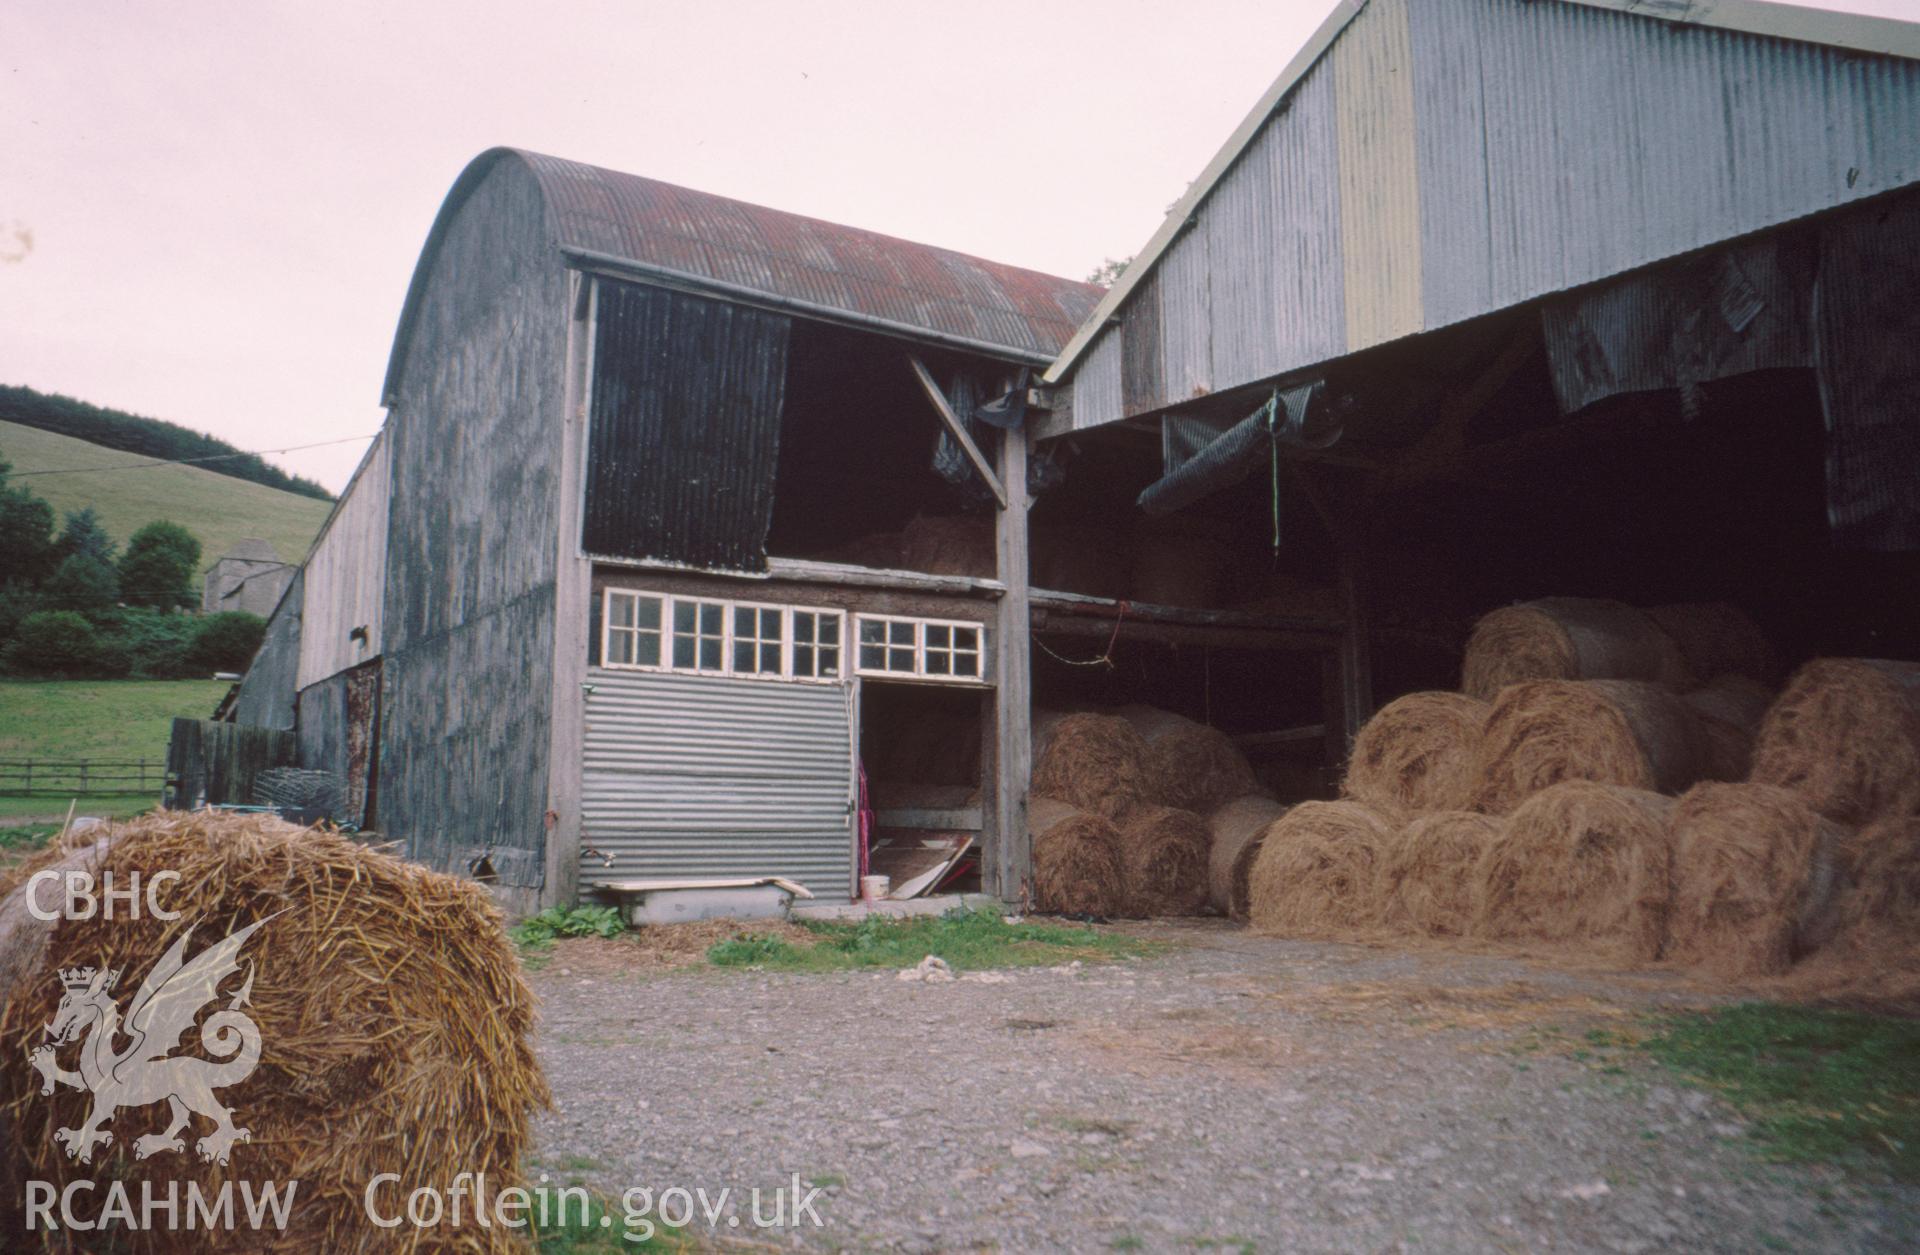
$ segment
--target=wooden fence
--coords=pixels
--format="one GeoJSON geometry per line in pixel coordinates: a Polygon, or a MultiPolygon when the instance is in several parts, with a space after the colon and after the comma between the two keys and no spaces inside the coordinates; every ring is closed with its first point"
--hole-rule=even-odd
{"type": "Polygon", "coordinates": [[[47,796],[76,797],[110,795],[141,795],[159,798],[165,783],[166,765],[162,759],[9,759],[0,761],[0,796],[47,796]]]}
{"type": "Polygon", "coordinates": [[[229,723],[177,718],[173,722],[167,767],[165,805],[171,809],[190,809],[207,804],[251,804],[257,801],[253,788],[255,776],[265,768],[294,765],[297,747],[294,733],[229,723]]]}

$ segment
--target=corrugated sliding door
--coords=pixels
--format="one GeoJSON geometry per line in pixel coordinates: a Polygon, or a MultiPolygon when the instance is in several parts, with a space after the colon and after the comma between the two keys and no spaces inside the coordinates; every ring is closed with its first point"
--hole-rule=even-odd
{"type": "Polygon", "coordinates": [[[781,875],[798,881],[823,899],[846,898],[854,877],[850,811],[852,771],[849,687],[842,685],[790,683],[592,668],[584,738],[581,885],[621,879],[781,875]]]}

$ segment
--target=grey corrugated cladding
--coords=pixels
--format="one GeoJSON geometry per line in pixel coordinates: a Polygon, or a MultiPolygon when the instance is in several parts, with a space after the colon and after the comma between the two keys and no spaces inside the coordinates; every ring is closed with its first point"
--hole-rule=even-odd
{"type": "Polygon", "coordinates": [[[1370,0],[1309,69],[1192,214],[1192,223],[1118,305],[1119,324],[1100,330],[1072,365],[1075,427],[1091,426],[1189,399],[1199,379],[1213,392],[1300,369],[1414,332],[1438,328],[1920,181],[1920,62],[1562,3],[1519,0],[1370,0]],[[1127,361],[1128,322],[1155,326],[1148,361],[1127,361]],[[1205,233],[1204,264],[1190,240],[1205,233]]]}
{"type": "Polygon", "coordinates": [[[305,584],[302,574],[296,572],[269,618],[263,639],[242,680],[233,711],[234,723],[286,731],[295,726],[296,678],[300,655],[305,584]]]}
{"type": "Polygon", "coordinates": [[[583,769],[582,884],[640,877],[787,876],[821,897],[845,898],[852,887],[852,842],[848,801],[852,771],[847,687],[600,669],[591,670],[583,769]]]}
{"type": "Polygon", "coordinates": [[[456,181],[428,240],[401,319],[388,369],[386,396],[394,395],[410,344],[425,271],[460,203],[500,164],[514,164],[530,174],[541,193],[547,237],[556,250],[578,250],[663,271],[1031,354],[1057,354],[1098,300],[1101,288],[913,242],[537,153],[499,147],[477,156],[456,181]]]}

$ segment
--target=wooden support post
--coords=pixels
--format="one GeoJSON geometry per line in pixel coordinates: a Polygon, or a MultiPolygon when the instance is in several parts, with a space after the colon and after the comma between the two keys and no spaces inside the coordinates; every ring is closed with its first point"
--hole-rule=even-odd
{"type": "Polygon", "coordinates": [[[1028,792],[1031,772],[1031,647],[1028,548],[1028,434],[1022,430],[1002,432],[1000,469],[1005,505],[996,519],[996,575],[1006,590],[997,605],[995,638],[996,672],[996,749],[989,836],[992,844],[983,862],[986,891],[1010,905],[1024,909],[1031,901],[1031,848],[1027,817],[1028,792]]]}
{"type": "MultiPolygon", "coordinates": [[[[962,449],[995,498],[1003,511],[1010,509],[1009,491],[996,476],[985,457],[968,432],[965,424],[954,411],[928,369],[918,355],[909,355],[909,364],[949,432],[962,449]]],[[[1022,455],[1024,468],[1024,445],[1022,455]]]]}
{"type": "Polygon", "coordinates": [[[1337,560],[1343,624],[1341,639],[1333,657],[1338,674],[1329,673],[1325,703],[1330,765],[1344,764],[1354,738],[1373,710],[1371,659],[1368,516],[1363,495],[1357,491],[1346,501],[1337,501],[1305,467],[1295,463],[1294,471],[1331,537],[1337,560]]]}
{"type": "Polygon", "coordinates": [[[582,842],[582,763],[586,713],[584,688],[589,648],[592,564],[581,549],[592,341],[597,295],[594,279],[576,272],[572,279],[563,398],[558,437],[561,446],[552,664],[554,683],[546,787],[544,885],[538,896],[538,906],[571,906],[578,892],[580,847],[582,842]]]}

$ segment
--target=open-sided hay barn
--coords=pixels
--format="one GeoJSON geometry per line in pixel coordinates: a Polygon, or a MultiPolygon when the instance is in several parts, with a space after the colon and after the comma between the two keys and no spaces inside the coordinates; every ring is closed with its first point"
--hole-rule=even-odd
{"type": "Polygon", "coordinates": [[[1920,325],[1920,26],[1770,5],[1644,6],[1632,0],[1343,0],[1108,291],[539,155],[497,149],[477,159],[451,191],[409,290],[386,383],[389,423],[283,601],[232,711],[239,721],[296,730],[302,766],[344,776],[354,812],[435,866],[490,876],[518,905],[567,901],[599,881],[637,876],[788,874],[827,897],[853,891],[863,763],[880,826],[978,833],[984,889],[1014,899],[1027,892],[1029,711],[1157,706],[1228,732],[1283,802],[1322,795],[1375,703],[1414,689],[1455,687],[1466,625],[1493,606],[1540,596],[1609,597],[1640,606],[1725,599],[1757,619],[1789,665],[1817,653],[1910,657],[1920,652],[1911,603],[1920,533],[1920,325]]]}

